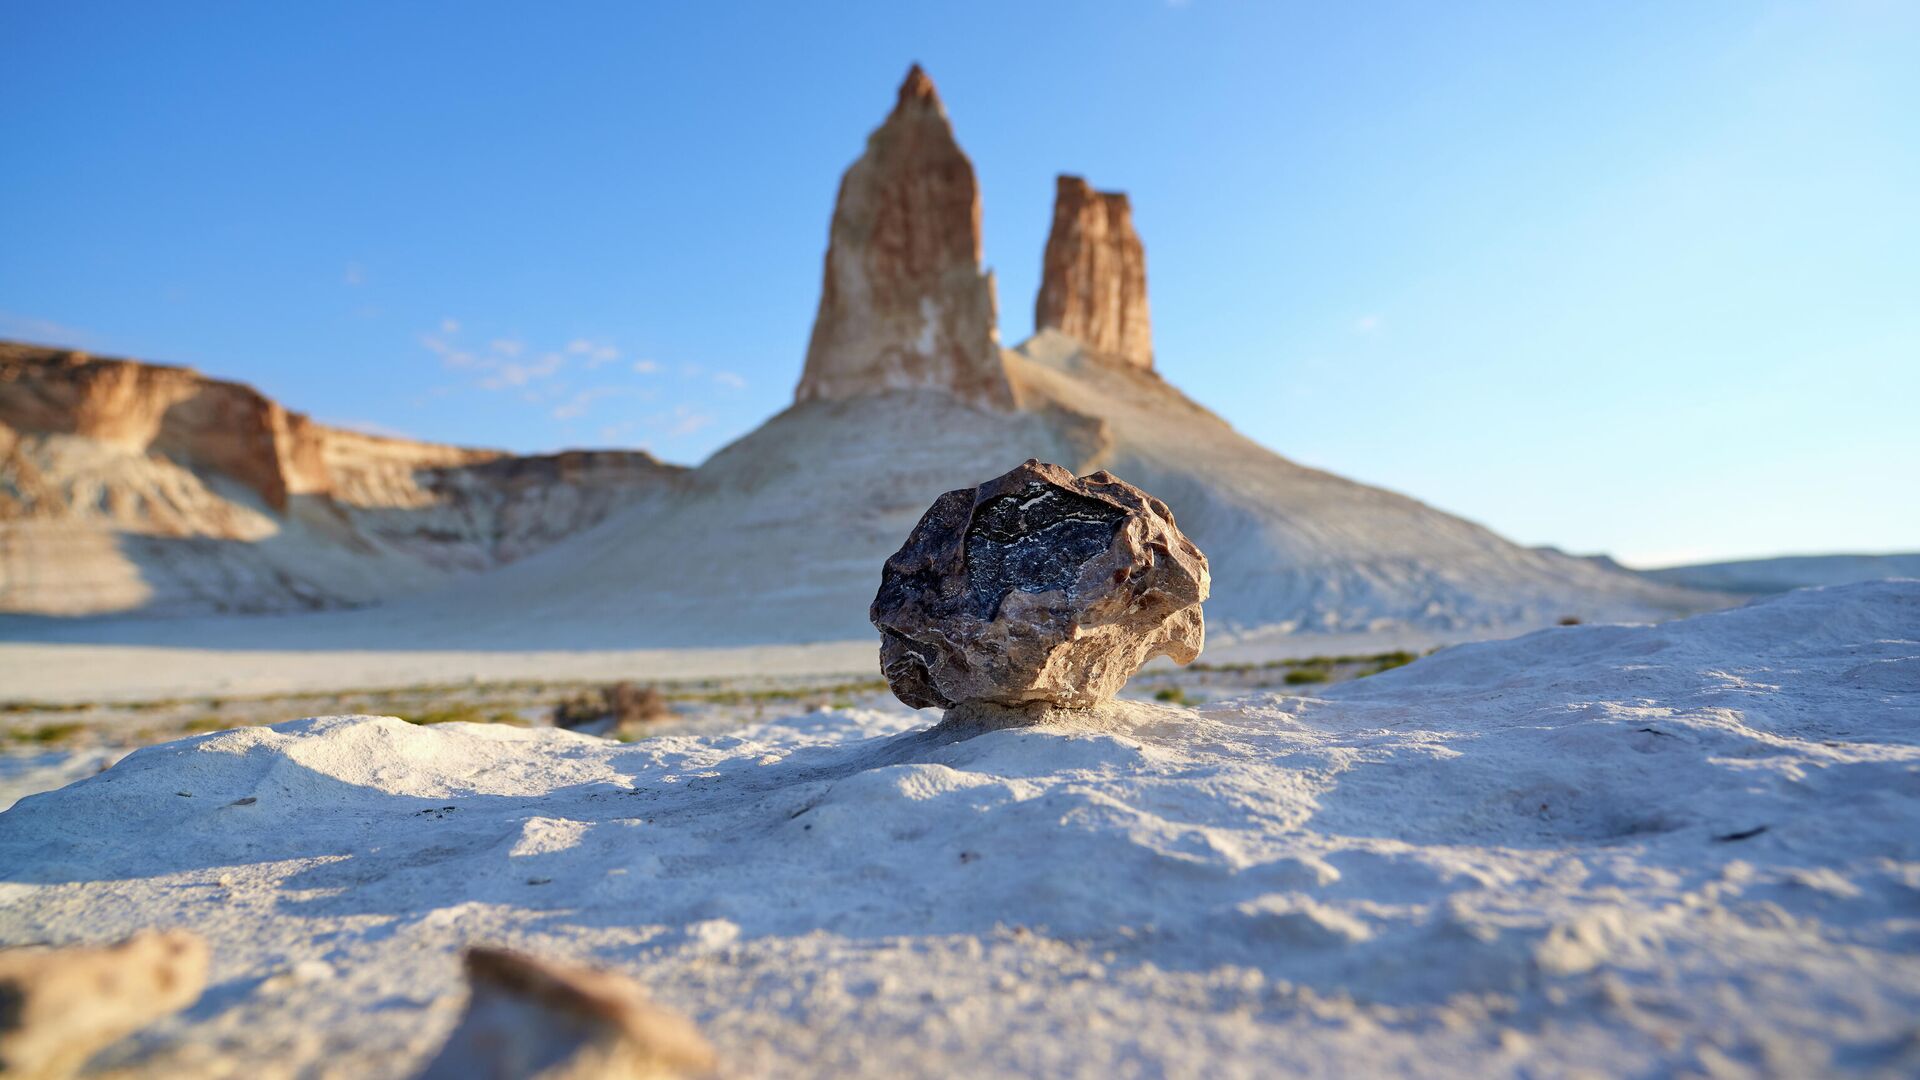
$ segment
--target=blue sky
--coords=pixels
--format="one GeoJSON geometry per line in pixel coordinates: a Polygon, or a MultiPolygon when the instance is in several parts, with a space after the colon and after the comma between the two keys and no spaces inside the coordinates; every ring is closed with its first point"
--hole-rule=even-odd
{"type": "Polygon", "coordinates": [[[1275,4],[1271,2],[918,4],[12,3],[0,9],[10,61],[0,69],[0,334],[179,363],[247,382],[320,419],[425,438],[532,451],[575,445],[642,446],[693,463],[786,405],[805,353],[834,188],[914,59],[935,77],[984,187],[987,262],[998,272],[1004,340],[1027,336],[1056,171],[1129,191],[1146,244],[1159,365],[1166,377],[1278,452],[1466,514],[1520,540],[1657,562],[1789,551],[1920,549],[1920,5],[1908,3],[1275,4]]]}

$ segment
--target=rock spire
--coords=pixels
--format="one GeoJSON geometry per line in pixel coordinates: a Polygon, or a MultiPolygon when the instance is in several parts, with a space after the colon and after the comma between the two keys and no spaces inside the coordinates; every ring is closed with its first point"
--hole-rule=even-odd
{"type": "Polygon", "coordinates": [[[1043,260],[1043,282],[1036,301],[1035,330],[1057,329],[1082,341],[1096,358],[1114,365],[1152,370],[1152,342],[1147,298],[1144,248],[1133,226],[1129,201],[1125,193],[1096,191],[1084,178],[1062,174],[1057,178],[1054,217],[1043,260]]]}
{"type": "Polygon", "coordinates": [[[972,165],[955,140],[946,112],[930,78],[915,64],[900,87],[896,104],[884,123],[869,136],[865,152],[844,174],[831,224],[822,295],[796,400],[853,398],[895,389],[938,388],[985,407],[1012,408],[1013,395],[999,350],[994,282],[981,268],[981,200],[972,165]]]}

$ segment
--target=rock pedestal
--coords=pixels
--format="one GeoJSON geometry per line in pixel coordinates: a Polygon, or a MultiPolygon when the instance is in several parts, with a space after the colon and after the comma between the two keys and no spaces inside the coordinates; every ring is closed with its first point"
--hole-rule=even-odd
{"type": "Polygon", "coordinates": [[[1164,654],[1183,664],[1197,657],[1205,638],[1201,606],[1209,591],[1209,573],[1205,556],[1179,531],[1165,503],[1103,471],[1079,479],[1060,466],[1030,460],[994,481],[939,496],[886,567],[869,617],[882,634],[881,666],[896,696],[916,709],[982,702],[1019,709],[1043,706],[1087,708],[1112,698],[1145,661],[1164,654]]]}

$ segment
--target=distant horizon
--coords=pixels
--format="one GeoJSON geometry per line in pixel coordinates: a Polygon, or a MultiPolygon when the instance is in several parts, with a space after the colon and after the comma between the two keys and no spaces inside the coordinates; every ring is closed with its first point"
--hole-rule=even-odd
{"type": "MultiPolygon", "coordinates": [[[[490,445],[443,443],[396,431],[371,430],[312,416],[295,403],[273,399],[284,408],[301,413],[317,423],[371,437],[454,446],[463,449],[494,451],[517,457],[536,457],[578,452],[640,452],[650,454],[664,464],[696,469],[712,457],[712,452],[699,460],[679,461],[642,447],[575,444],[544,450],[518,451],[490,445]]],[[[1606,556],[1633,570],[1650,571],[1681,566],[1800,558],[1859,557],[1869,558],[1892,557],[1920,553],[1920,549],[1787,551],[1652,564],[1630,563],[1611,552],[1559,549],[1580,557],[1606,556]]],[[[79,347],[52,342],[0,339],[6,343],[77,353],[100,359],[137,361],[152,365],[183,368],[214,380],[237,383],[259,391],[248,382],[199,369],[193,365],[134,355],[98,353],[79,347]]],[[[750,433],[751,429],[715,449],[713,453],[750,433]]],[[[1402,491],[1396,493],[1419,500],[1417,493],[1402,491]]],[[[1438,506],[1441,511],[1452,513],[1447,506],[1438,506]]],[[[1558,548],[1555,544],[1529,546],[1558,548]]],[[[1198,401],[1212,413],[1212,407],[1198,401]]],[[[1483,522],[1475,523],[1490,528],[1483,522]]]]}
{"type": "Polygon", "coordinates": [[[0,336],[184,366],[250,385],[321,422],[373,433],[526,453],[604,446],[695,465],[790,403],[817,299],[833,192],[914,60],[937,82],[983,187],[987,265],[997,275],[1003,345],[1026,339],[1056,173],[1129,193],[1144,240],[1159,373],[1257,442],[1294,461],[1408,495],[1524,544],[1611,555],[1633,567],[1920,548],[1920,500],[1899,498],[1920,460],[1909,403],[1920,398],[1920,267],[1920,160],[1902,104],[1920,98],[1920,12],[1878,6],[1428,10],[1412,3],[1359,12],[1182,5],[926,8],[638,10],[612,4],[530,15],[511,7],[190,11],[79,5],[0,12],[22,58],[0,75],[0,135],[25,153],[0,182],[0,336]]]}

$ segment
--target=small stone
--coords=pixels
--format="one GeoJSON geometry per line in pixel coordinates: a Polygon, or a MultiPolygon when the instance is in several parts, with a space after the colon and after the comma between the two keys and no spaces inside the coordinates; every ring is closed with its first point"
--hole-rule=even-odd
{"type": "Polygon", "coordinates": [[[1018,709],[1048,706],[1086,709],[1112,698],[1145,662],[1163,654],[1184,665],[1198,656],[1205,636],[1201,609],[1210,581],[1206,557],[1178,530],[1171,511],[1159,500],[1103,471],[1078,479],[1065,468],[1031,459],[996,480],[939,496],[886,567],[869,617],[882,634],[881,667],[897,698],[918,709],[984,702],[1018,709]]]}
{"type": "Polygon", "coordinates": [[[147,931],[107,947],[23,947],[0,951],[0,1074],[43,1080],[74,1075],[98,1050],[197,1001],[206,983],[209,951],[200,937],[183,931],[147,931]]]}
{"type": "Polygon", "coordinates": [[[497,948],[469,948],[464,958],[471,994],[465,1013],[439,1053],[426,1067],[419,1080],[522,1080],[633,1080],[707,1075],[716,1067],[713,1049],[686,1017],[653,1004],[637,984],[617,973],[550,962],[497,948]]]}

